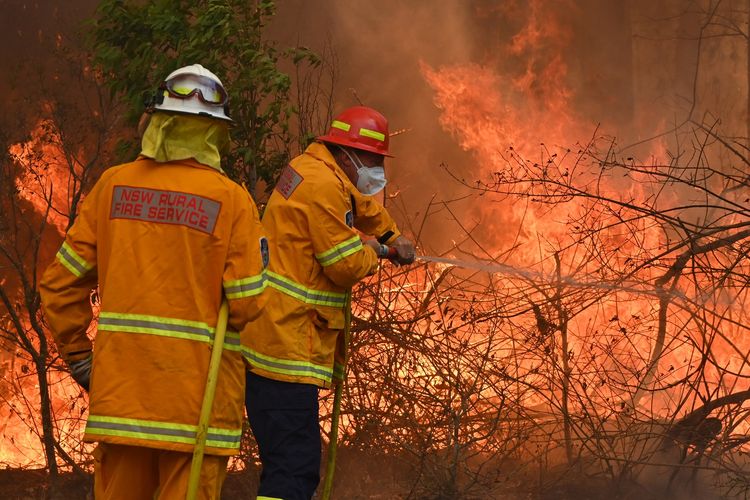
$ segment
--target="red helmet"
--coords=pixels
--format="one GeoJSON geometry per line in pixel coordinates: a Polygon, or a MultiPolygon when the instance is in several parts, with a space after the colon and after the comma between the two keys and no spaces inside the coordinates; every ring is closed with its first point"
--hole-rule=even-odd
{"type": "Polygon", "coordinates": [[[386,156],[392,157],[388,150],[389,140],[388,127],[386,118],[377,111],[371,108],[362,106],[355,106],[345,110],[334,119],[327,134],[317,137],[318,140],[362,150],[386,156]]]}

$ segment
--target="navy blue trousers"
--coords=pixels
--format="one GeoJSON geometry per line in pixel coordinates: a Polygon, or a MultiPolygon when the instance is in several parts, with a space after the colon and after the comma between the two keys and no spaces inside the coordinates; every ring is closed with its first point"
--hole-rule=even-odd
{"type": "Polygon", "coordinates": [[[246,408],[251,428],[257,443],[262,466],[258,495],[286,500],[310,500],[314,494],[320,480],[321,443],[318,419],[318,388],[314,385],[276,381],[248,372],[246,382],[246,408]]]}

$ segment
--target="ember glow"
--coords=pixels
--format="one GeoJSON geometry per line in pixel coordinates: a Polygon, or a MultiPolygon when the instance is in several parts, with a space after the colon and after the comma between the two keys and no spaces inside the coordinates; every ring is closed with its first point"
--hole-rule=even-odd
{"type": "MultiPolygon", "coordinates": [[[[0,352],[0,369],[3,375],[0,385],[0,437],[0,463],[7,467],[45,467],[45,458],[40,443],[42,428],[40,417],[39,385],[34,365],[22,351],[10,345],[0,352]]],[[[55,433],[67,453],[79,460],[84,456],[84,451],[90,447],[84,447],[80,441],[84,425],[88,402],[82,391],[72,380],[67,373],[59,369],[51,369],[49,373],[48,380],[55,424],[55,433]]]]}

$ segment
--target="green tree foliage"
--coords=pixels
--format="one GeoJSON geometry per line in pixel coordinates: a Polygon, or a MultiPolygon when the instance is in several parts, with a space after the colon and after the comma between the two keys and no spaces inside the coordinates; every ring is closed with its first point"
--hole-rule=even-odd
{"type": "Polygon", "coordinates": [[[274,43],[263,38],[264,26],[275,13],[275,2],[271,0],[157,0],[146,2],[115,0],[102,0],[91,30],[95,62],[103,74],[111,91],[125,100],[130,121],[135,122],[144,108],[144,96],[153,91],[171,71],[185,65],[199,63],[221,77],[230,95],[230,114],[237,124],[231,130],[233,146],[225,164],[228,175],[238,182],[245,182],[253,190],[259,179],[272,185],[275,175],[288,161],[290,148],[294,141],[288,124],[296,111],[290,102],[291,78],[279,68],[281,61],[289,60],[294,64],[320,64],[320,59],[307,49],[297,48],[280,50],[274,43]]]}

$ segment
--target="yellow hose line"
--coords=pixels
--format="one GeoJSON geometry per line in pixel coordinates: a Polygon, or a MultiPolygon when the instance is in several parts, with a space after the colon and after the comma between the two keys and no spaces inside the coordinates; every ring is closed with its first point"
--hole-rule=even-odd
{"type": "Polygon", "coordinates": [[[216,390],[217,382],[228,319],[228,304],[225,298],[220,307],[211,353],[205,390],[200,414],[195,446],[192,460],[187,493],[187,500],[196,500],[198,488],[200,481],[200,475],[206,442],[210,416],[216,390]]]}
{"type": "Polygon", "coordinates": [[[332,491],[337,449],[337,440],[343,388],[346,378],[346,369],[348,357],[348,350],[350,333],[351,317],[351,289],[346,294],[344,336],[344,371],[343,378],[337,384],[335,390],[331,429],[329,436],[329,443],[325,478],[321,498],[321,500],[330,500],[332,491]]]}

